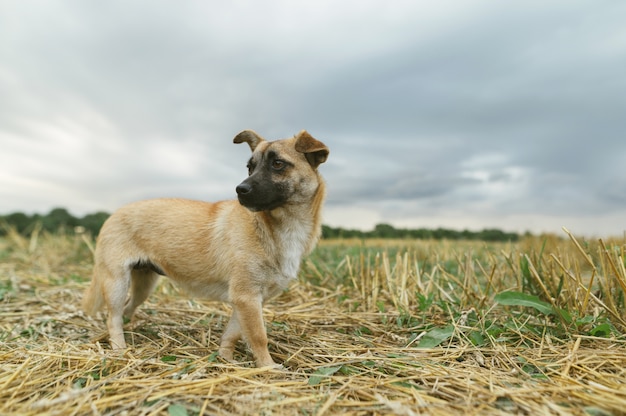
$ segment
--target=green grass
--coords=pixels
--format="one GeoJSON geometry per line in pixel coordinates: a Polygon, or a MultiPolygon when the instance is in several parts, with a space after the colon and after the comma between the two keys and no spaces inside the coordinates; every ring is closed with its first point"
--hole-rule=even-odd
{"type": "Polygon", "coordinates": [[[324,242],[304,265],[304,278],[321,288],[332,287],[343,288],[336,299],[350,310],[376,312],[392,331],[425,331],[448,328],[454,324],[456,329],[446,340],[491,344],[504,337],[526,343],[547,335],[569,340],[576,335],[616,337],[626,330],[624,296],[626,277],[624,270],[624,246],[611,241],[611,250],[603,242],[585,243],[586,252],[578,242],[547,237],[526,240],[519,245],[506,244],[462,243],[411,241],[324,242]]]}

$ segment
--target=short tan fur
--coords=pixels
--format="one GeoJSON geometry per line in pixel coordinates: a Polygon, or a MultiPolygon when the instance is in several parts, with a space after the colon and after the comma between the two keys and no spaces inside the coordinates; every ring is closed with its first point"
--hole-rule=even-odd
{"type": "Polygon", "coordinates": [[[237,187],[238,199],[213,203],[182,199],[158,199],[139,201],[120,208],[104,223],[97,240],[93,278],[83,300],[83,309],[92,316],[105,305],[108,311],[107,325],[113,349],[126,348],[123,330],[123,317],[131,318],[136,308],[149,296],[161,275],[166,275],[193,296],[232,303],[233,313],[221,339],[219,354],[227,360],[232,360],[236,342],[242,338],[247,342],[255,357],[258,366],[272,366],[276,364],[269,353],[262,313],[263,302],[284,290],[297,275],[302,258],[314,248],[321,232],[321,210],[325,195],[325,184],[317,170],[319,164],[325,162],[329,152],[327,147],[303,130],[293,138],[268,142],[252,131],[246,130],[235,136],[234,143],[247,143],[253,152],[248,167],[250,176],[237,187]]]}

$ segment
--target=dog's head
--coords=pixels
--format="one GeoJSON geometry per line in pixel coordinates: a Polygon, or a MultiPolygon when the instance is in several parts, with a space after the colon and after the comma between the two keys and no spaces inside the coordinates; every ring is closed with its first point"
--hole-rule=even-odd
{"type": "Polygon", "coordinates": [[[330,150],[321,142],[317,140],[304,130],[292,138],[268,142],[251,130],[244,130],[234,138],[234,143],[248,143],[252,151],[252,155],[248,162],[248,178],[236,187],[239,202],[251,211],[265,211],[291,204],[300,204],[309,202],[316,192],[321,180],[317,172],[318,166],[326,161],[330,150]]]}

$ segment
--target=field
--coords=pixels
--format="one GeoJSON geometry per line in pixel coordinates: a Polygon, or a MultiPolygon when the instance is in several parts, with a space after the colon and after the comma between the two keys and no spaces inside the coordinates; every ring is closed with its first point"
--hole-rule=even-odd
{"type": "Polygon", "coordinates": [[[284,363],[284,370],[257,369],[245,344],[238,346],[237,365],[222,361],[215,353],[230,310],[227,305],[188,299],[165,279],[127,327],[128,350],[115,354],[108,347],[103,318],[87,318],[79,309],[80,298],[90,276],[93,240],[84,235],[53,235],[36,232],[26,238],[10,230],[0,241],[0,414],[39,415],[196,415],[200,414],[239,415],[397,415],[504,414],[605,415],[626,413],[626,280],[624,239],[586,240],[565,233],[561,236],[529,237],[515,244],[441,241],[325,240],[303,264],[299,279],[290,289],[266,305],[265,316],[273,358],[284,363]]]}

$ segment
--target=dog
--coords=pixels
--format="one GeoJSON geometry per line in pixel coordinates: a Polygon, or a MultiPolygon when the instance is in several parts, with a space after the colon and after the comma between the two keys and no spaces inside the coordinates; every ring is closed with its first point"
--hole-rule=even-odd
{"type": "Polygon", "coordinates": [[[132,317],[135,310],[150,294],[161,275],[167,276],[188,293],[194,296],[231,303],[233,311],[220,342],[219,355],[231,362],[236,344],[242,337],[251,349],[258,367],[278,366],[270,356],[262,312],[264,302],[282,292],[298,274],[302,258],[313,250],[321,234],[321,211],[325,195],[325,183],[318,171],[318,166],[326,161],[329,154],[327,146],[304,130],[291,138],[268,142],[251,130],[245,130],[235,136],[234,143],[247,143],[253,153],[247,164],[248,177],[236,187],[237,199],[212,203],[192,200],[167,198],[138,201],[120,208],[105,221],[97,238],[92,281],[83,298],[83,310],[92,316],[105,305],[108,311],[107,324],[112,349],[126,349],[122,319],[132,317]]]}

